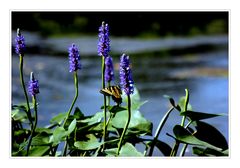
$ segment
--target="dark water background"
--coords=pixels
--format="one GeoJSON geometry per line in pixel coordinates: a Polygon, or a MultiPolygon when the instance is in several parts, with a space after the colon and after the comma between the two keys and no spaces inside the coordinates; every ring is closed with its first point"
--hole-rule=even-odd
{"type": "MultiPolygon", "coordinates": [[[[153,134],[161,119],[170,106],[168,100],[162,96],[166,94],[171,96],[176,100],[185,95],[184,89],[188,88],[190,92],[190,103],[195,111],[214,113],[223,113],[228,114],[228,39],[226,35],[220,36],[199,36],[191,38],[175,37],[177,38],[155,39],[149,40],[126,38],[111,38],[111,52],[115,65],[115,73],[116,83],[118,83],[118,64],[120,55],[124,52],[129,55],[132,63],[133,77],[136,86],[139,90],[141,99],[149,101],[139,109],[145,117],[153,123],[153,134]]],[[[69,73],[68,55],[67,50],[73,41],[80,48],[81,62],[83,69],[78,72],[79,76],[79,96],[76,105],[81,108],[85,115],[91,115],[101,111],[102,99],[102,95],[98,92],[101,88],[101,59],[97,54],[97,37],[61,38],[42,38],[36,34],[25,32],[26,43],[28,44],[28,52],[24,58],[24,77],[26,82],[28,81],[30,72],[33,71],[40,84],[40,93],[37,97],[39,104],[39,126],[43,126],[48,125],[51,118],[61,112],[67,112],[74,96],[73,74],[69,73]]],[[[13,51],[12,62],[12,104],[24,102],[24,98],[19,79],[18,63],[19,59],[13,51]]],[[[173,144],[173,140],[165,135],[166,132],[172,134],[172,127],[177,123],[181,123],[181,118],[179,118],[177,112],[173,112],[167,122],[166,126],[159,138],[164,141],[173,144]]],[[[228,140],[228,117],[217,117],[206,121],[218,128],[228,140]]],[[[189,149],[186,154],[189,155],[189,149]]]]}

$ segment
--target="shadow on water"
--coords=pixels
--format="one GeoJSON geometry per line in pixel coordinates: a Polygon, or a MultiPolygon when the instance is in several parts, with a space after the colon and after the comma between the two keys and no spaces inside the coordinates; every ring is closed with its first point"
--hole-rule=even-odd
{"type": "MultiPolygon", "coordinates": [[[[132,64],[133,76],[136,86],[139,90],[142,100],[149,100],[144,106],[142,106],[141,111],[148,120],[152,121],[154,126],[153,131],[154,132],[159,122],[170,106],[167,99],[162,96],[166,94],[171,96],[176,100],[185,95],[184,89],[188,88],[190,92],[190,102],[194,110],[203,112],[216,113],[224,113],[228,114],[228,55],[227,44],[222,44],[216,48],[206,45],[201,45],[197,48],[191,47],[187,49],[180,49],[160,51],[132,53],[130,56],[132,64]]],[[[39,125],[44,126],[49,124],[49,119],[61,112],[66,112],[70,105],[74,95],[73,74],[68,72],[68,66],[67,49],[65,54],[59,54],[59,56],[28,54],[25,55],[24,74],[25,80],[29,79],[29,75],[31,71],[35,72],[36,79],[38,78],[40,86],[40,93],[37,98],[39,103],[39,125]]],[[[83,69],[79,71],[79,97],[76,103],[86,115],[94,114],[99,111],[102,104],[102,96],[99,92],[101,85],[101,58],[97,56],[83,56],[81,59],[83,69]]],[[[24,98],[20,85],[18,67],[18,57],[14,55],[12,58],[12,104],[23,102],[24,98]]],[[[161,140],[166,141],[172,144],[173,140],[165,135],[167,132],[172,134],[172,126],[181,121],[177,113],[172,113],[171,119],[166,123],[166,127],[160,136],[161,140]]],[[[220,117],[214,118],[208,121],[219,129],[228,140],[228,117],[220,117]]],[[[115,73],[116,83],[118,83],[118,69],[119,53],[114,53],[113,57],[115,65],[115,73]]]]}

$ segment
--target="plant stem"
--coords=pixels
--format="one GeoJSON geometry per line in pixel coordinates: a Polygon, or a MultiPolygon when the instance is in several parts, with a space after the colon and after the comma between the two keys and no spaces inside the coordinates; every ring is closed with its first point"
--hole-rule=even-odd
{"type": "Polygon", "coordinates": [[[120,139],[118,146],[117,154],[118,156],[122,145],[122,142],[128,127],[130,122],[131,116],[131,100],[130,95],[127,95],[128,105],[128,118],[125,126],[121,136],[120,139]]]}
{"type": "Polygon", "coordinates": [[[36,98],[35,94],[33,97],[32,95],[32,99],[34,106],[34,116],[35,120],[32,131],[30,137],[29,142],[27,148],[27,157],[29,155],[29,151],[31,144],[33,136],[34,135],[37,124],[38,119],[37,112],[36,98]]]}
{"type": "MultiPolygon", "coordinates": [[[[188,111],[187,110],[188,105],[189,101],[189,93],[188,89],[185,89],[185,93],[186,93],[185,97],[184,108],[184,112],[188,111]]],[[[186,118],[185,114],[182,119],[181,126],[183,126],[184,128],[186,118]]]]}
{"type": "MultiPolygon", "coordinates": [[[[188,111],[187,110],[188,105],[189,101],[189,93],[188,89],[185,89],[185,94],[186,92],[185,97],[184,108],[184,112],[188,111]]],[[[171,152],[171,155],[169,156],[176,156],[180,143],[177,139],[175,143],[175,144],[171,152]]],[[[181,126],[184,127],[186,118],[185,114],[182,118],[181,126]]]]}
{"type": "MultiPolygon", "coordinates": [[[[108,125],[113,116],[113,114],[111,113],[109,118],[108,119],[106,123],[106,131],[108,126],[108,125]]],[[[107,104],[107,107],[111,106],[110,105],[110,96],[107,96],[108,99],[106,100],[108,100],[106,104],[107,104]]],[[[110,87],[110,82],[108,82],[108,87],[110,87]]]]}
{"type": "Polygon", "coordinates": [[[184,145],[181,151],[179,156],[183,157],[185,154],[185,152],[187,148],[188,144],[184,144],[184,145]]]}
{"type": "MultiPolygon", "coordinates": [[[[107,141],[106,140],[107,129],[106,128],[107,117],[106,104],[106,96],[104,95],[103,94],[104,98],[104,121],[103,136],[103,142],[107,141]]],[[[102,88],[105,88],[105,58],[106,57],[102,56],[102,88]]],[[[103,143],[103,147],[102,150],[104,150],[105,146],[103,143]]]]}
{"type": "Polygon", "coordinates": [[[154,148],[155,145],[159,135],[164,125],[167,120],[167,119],[170,114],[174,109],[174,107],[173,107],[171,108],[170,108],[162,119],[158,126],[158,127],[155,133],[154,139],[153,139],[149,153],[149,156],[153,156],[152,155],[154,148]]]}
{"type": "MultiPolygon", "coordinates": [[[[185,152],[187,148],[188,144],[184,144],[184,145],[180,153],[180,155],[181,157],[185,155],[185,152]]],[[[193,121],[189,121],[185,127],[186,130],[188,127],[192,122],[193,121]]]]}
{"type": "MultiPolygon", "coordinates": [[[[75,92],[75,96],[69,109],[67,113],[67,117],[66,117],[64,122],[63,125],[63,129],[65,125],[68,118],[69,117],[75,103],[78,97],[78,80],[77,71],[74,71],[74,80],[75,92]]],[[[67,146],[68,137],[66,137],[66,139],[63,151],[63,156],[66,156],[66,152],[67,146]]]]}
{"type": "Polygon", "coordinates": [[[30,109],[29,102],[25,86],[25,84],[23,76],[23,55],[20,54],[19,57],[19,63],[20,79],[21,83],[24,93],[25,98],[27,103],[27,109],[26,113],[29,121],[30,123],[31,129],[33,129],[33,123],[30,109]]]}
{"type": "Polygon", "coordinates": [[[63,124],[63,128],[64,127],[68,118],[69,117],[73,107],[78,97],[78,80],[77,71],[74,71],[74,78],[75,92],[75,96],[69,109],[67,113],[67,118],[66,116],[65,120],[63,124]]]}

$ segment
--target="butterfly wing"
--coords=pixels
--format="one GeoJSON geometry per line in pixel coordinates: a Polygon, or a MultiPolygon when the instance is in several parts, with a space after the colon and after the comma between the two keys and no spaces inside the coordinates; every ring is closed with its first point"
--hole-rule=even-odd
{"type": "Polygon", "coordinates": [[[121,90],[119,86],[110,86],[110,87],[99,90],[101,91],[99,92],[107,96],[112,96],[112,98],[117,104],[121,104],[122,102],[121,94],[122,94],[121,90]]]}

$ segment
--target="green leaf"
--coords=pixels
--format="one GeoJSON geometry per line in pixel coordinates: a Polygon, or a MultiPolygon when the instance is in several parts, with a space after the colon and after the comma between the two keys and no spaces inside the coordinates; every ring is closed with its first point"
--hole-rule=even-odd
{"type": "Polygon", "coordinates": [[[67,113],[59,113],[57,116],[53,117],[50,121],[51,124],[56,124],[61,125],[61,124],[67,116],[67,113]]]}
{"type": "Polygon", "coordinates": [[[177,104],[176,106],[174,99],[171,97],[167,95],[165,95],[162,97],[169,99],[169,101],[172,106],[179,111],[181,111],[181,109],[179,105],[177,104]]]}
{"type": "Polygon", "coordinates": [[[74,118],[78,119],[77,120],[85,118],[84,117],[84,115],[81,110],[77,107],[76,106],[74,113],[74,118]]]}
{"type": "Polygon", "coordinates": [[[22,111],[18,109],[14,109],[14,111],[13,109],[11,115],[14,120],[14,121],[25,122],[26,121],[28,117],[27,118],[26,112],[22,111]]]}
{"type": "MultiPolygon", "coordinates": [[[[145,101],[141,102],[140,99],[140,95],[137,88],[135,86],[134,88],[134,93],[130,95],[131,101],[131,109],[134,110],[138,110],[141,106],[147,102],[148,101],[145,101]]],[[[123,91],[122,100],[123,98],[123,102],[127,103],[127,96],[123,91]]]]}
{"type": "Polygon", "coordinates": [[[77,149],[82,150],[92,150],[98,148],[101,144],[102,146],[102,143],[97,141],[99,140],[92,134],[88,134],[87,137],[88,138],[90,138],[86,141],[78,141],[74,143],[74,145],[77,149]]]}
{"type": "MultiPolygon", "coordinates": [[[[178,104],[180,106],[181,112],[184,112],[185,110],[185,105],[186,101],[185,103],[186,99],[185,101],[185,96],[181,96],[183,97],[180,97],[178,104]]],[[[187,110],[190,111],[192,110],[192,107],[190,103],[189,104],[187,100],[187,110]]]]}
{"type": "Polygon", "coordinates": [[[181,116],[185,116],[189,117],[192,121],[196,121],[210,118],[221,116],[223,116],[223,114],[214,114],[199,112],[191,111],[187,110],[189,111],[181,112],[180,114],[181,116]]]}
{"type": "Polygon", "coordinates": [[[116,113],[120,111],[126,110],[127,109],[120,106],[110,106],[109,108],[109,112],[116,113]]]}
{"type": "MultiPolygon", "coordinates": [[[[128,128],[134,130],[134,131],[139,130],[137,131],[148,133],[152,133],[152,123],[144,118],[142,114],[137,110],[133,110],[132,112],[131,110],[131,119],[128,128]]],[[[126,110],[118,112],[112,120],[111,123],[114,126],[112,127],[120,128],[124,128],[128,117],[128,112],[129,111],[126,110]]]]}
{"type": "Polygon", "coordinates": [[[76,119],[74,119],[71,123],[68,128],[67,134],[69,135],[73,132],[76,127],[76,119]]]}
{"type": "MultiPolygon", "coordinates": [[[[87,118],[83,120],[78,121],[82,123],[87,123],[92,124],[100,122],[103,117],[103,112],[97,112],[96,114],[87,118]]],[[[109,113],[108,114],[109,116],[109,113]]]]}
{"type": "Polygon", "coordinates": [[[33,137],[31,146],[32,145],[36,146],[49,145],[50,144],[49,139],[49,135],[47,133],[43,132],[44,133],[39,134],[34,137],[33,137]]]}
{"type": "Polygon", "coordinates": [[[193,135],[183,127],[179,125],[175,125],[175,128],[174,126],[173,131],[177,140],[179,140],[181,142],[193,145],[205,146],[206,147],[217,150],[221,150],[221,149],[210,144],[206,142],[200,140],[193,135]]]}
{"type": "Polygon", "coordinates": [[[29,156],[42,156],[47,153],[50,149],[50,147],[48,146],[35,146],[37,147],[32,147],[29,152],[29,156]]]}
{"type": "Polygon", "coordinates": [[[54,143],[54,145],[58,144],[59,143],[67,136],[68,132],[62,127],[57,127],[53,132],[52,139],[51,137],[49,141],[54,143]]]}
{"type": "MultiPolygon", "coordinates": [[[[161,151],[164,156],[170,156],[170,154],[172,150],[172,149],[168,144],[164,142],[159,140],[155,140],[155,146],[161,151]]],[[[153,141],[151,141],[147,144],[150,146],[152,145],[153,141]]]]}
{"type": "Polygon", "coordinates": [[[107,154],[107,157],[115,157],[117,153],[118,148],[117,150],[117,148],[109,148],[111,149],[107,149],[103,151],[107,154]]]}
{"type": "Polygon", "coordinates": [[[35,132],[39,133],[43,133],[52,134],[53,132],[53,130],[48,128],[36,128],[35,132]]]}
{"type": "Polygon", "coordinates": [[[199,156],[228,156],[228,152],[223,151],[223,152],[208,148],[204,149],[206,148],[194,147],[191,149],[193,150],[193,154],[195,154],[199,156]]]}
{"type": "Polygon", "coordinates": [[[121,148],[120,153],[119,151],[119,156],[128,157],[143,157],[144,155],[138,151],[137,150],[131,143],[125,143],[121,148]]]}
{"type": "Polygon", "coordinates": [[[228,145],[227,141],[220,131],[219,131],[213,126],[207,123],[201,121],[197,121],[199,122],[196,122],[196,126],[195,126],[197,131],[195,135],[194,136],[201,140],[206,142],[210,144],[223,149],[224,150],[228,149],[228,145]]]}

